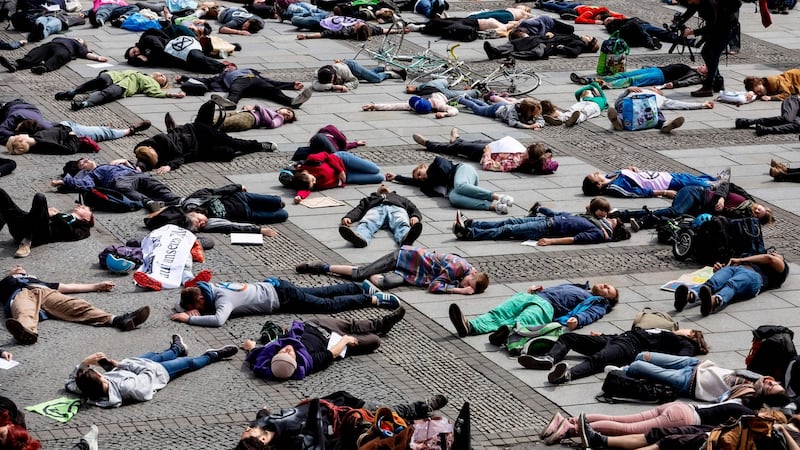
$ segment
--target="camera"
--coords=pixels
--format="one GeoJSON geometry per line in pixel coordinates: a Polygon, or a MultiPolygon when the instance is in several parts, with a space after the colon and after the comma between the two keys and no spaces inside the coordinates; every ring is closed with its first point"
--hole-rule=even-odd
{"type": "Polygon", "coordinates": [[[692,47],[700,47],[700,41],[693,38],[686,38],[683,34],[686,29],[686,22],[689,18],[684,18],[684,14],[681,12],[676,12],[674,15],[670,24],[663,24],[663,27],[669,31],[676,34],[676,38],[669,50],[668,53],[671,54],[680,46],[682,47],[678,51],[679,54],[683,54],[686,50],[688,48],[690,59],[694,63],[695,58],[692,47]]]}

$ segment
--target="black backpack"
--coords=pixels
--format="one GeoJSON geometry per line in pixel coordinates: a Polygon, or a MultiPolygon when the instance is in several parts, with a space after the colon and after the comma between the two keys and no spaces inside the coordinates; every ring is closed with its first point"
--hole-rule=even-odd
{"type": "Polygon", "coordinates": [[[693,241],[695,246],[693,254],[693,257],[698,263],[708,265],[717,262],[727,262],[731,257],[729,244],[728,227],[728,219],[722,217],[716,216],[711,219],[702,223],[697,229],[695,237],[693,241]]]}
{"type": "Polygon", "coordinates": [[[648,380],[634,378],[627,375],[625,371],[619,370],[613,370],[607,374],[602,387],[602,392],[595,397],[598,401],[606,403],[617,403],[628,402],[637,403],[660,404],[670,402],[676,400],[678,396],[672,387],[648,380]]]}
{"type": "Polygon", "coordinates": [[[783,326],[763,325],[752,331],[753,337],[751,348],[745,362],[747,369],[760,374],[772,377],[779,381],[783,381],[785,371],[790,362],[797,354],[793,339],[794,334],[792,330],[783,326]]]}

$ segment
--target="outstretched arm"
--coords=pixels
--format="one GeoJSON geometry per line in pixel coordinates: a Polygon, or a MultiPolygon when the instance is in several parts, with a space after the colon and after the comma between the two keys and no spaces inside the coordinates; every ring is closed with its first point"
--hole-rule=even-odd
{"type": "Polygon", "coordinates": [[[110,291],[115,287],[115,283],[111,281],[104,281],[97,283],[71,283],[67,284],[63,283],[59,284],[58,291],[63,294],[98,292],[110,291]]]}

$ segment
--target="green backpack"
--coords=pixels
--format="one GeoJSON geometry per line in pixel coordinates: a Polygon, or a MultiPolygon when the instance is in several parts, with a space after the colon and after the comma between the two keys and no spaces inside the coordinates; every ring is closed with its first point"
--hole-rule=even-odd
{"type": "Polygon", "coordinates": [[[530,327],[517,325],[511,332],[507,340],[506,347],[511,355],[516,356],[523,354],[538,355],[542,355],[548,352],[563,333],[563,327],[558,322],[552,322],[544,325],[530,327]]]}

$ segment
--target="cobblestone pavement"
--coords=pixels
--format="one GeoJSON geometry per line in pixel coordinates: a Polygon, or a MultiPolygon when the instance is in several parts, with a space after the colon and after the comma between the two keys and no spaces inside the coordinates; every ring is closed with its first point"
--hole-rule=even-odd
{"type": "MultiPolygon", "coordinates": [[[[47,448],[67,448],[92,424],[99,425],[101,449],[219,449],[232,447],[247,420],[263,405],[275,408],[340,389],[390,403],[444,393],[451,399],[443,414],[453,419],[463,401],[472,402],[474,448],[539,448],[538,432],[554,411],[611,411],[593,401],[601,380],[595,376],[556,389],[545,383],[545,374],[524,370],[480,336],[457,339],[446,315],[449,302],[458,301],[467,315],[478,315],[534,281],[550,285],[565,281],[607,281],[621,288],[622,304],[592,329],[612,333],[627,329],[633,314],[644,306],[670,311],[670,294],[657,290],[661,284],[696,267],[692,262],[678,262],[647,233],[637,233],[630,241],[604,246],[532,248],[513,242],[457,242],[450,232],[454,211],[440,199],[431,199],[400,185],[397,191],[412,198],[424,213],[425,231],[418,242],[425,247],[460,253],[491,275],[492,284],[485,294],[469,297],[442,297],[407,288],[396,290],[409,312],[375,354],[343,360],[301,382],[274,383],[253,378],[242,355],[174,381],[151,401],[114,410],[85,407],[66,425],[29,413],[28,426],[47,448]]],[[[518,215],[536,200],[561,210],[581,211],[586,201],[578,189],[585,173],[634,165],[656,169],[713,173],[732,165],[734,179],[772,207],[780,221],[764,231],[766,241],[797,262],[800,250],[798,187],[771,182],[765,171],[770,158],[799,162],[797,135],[755,137],[752,131],[732,129],[733,118],[777,115],[778,103],[760,102],[738,108],[719,104],[712,110],[686,111],[687,125],[668,136],[656,132],[612,133],[602,117],[570,129],[549,127],[537,132],[518,131],[467,113],[443,121],[402,112],[364,113],[359,106],[367,102],[406,101],[401,83],[392,80],[380,85],[364,85],[345,95],[316,93],[298,114],[298,122],[275,130],[248,131],[243,137],[277,142],[280,152],[245,156],[230,163],[194,163],[160,177],[180,195],[202,187],[241,182],[253,192],[280,193],[289,204],[293,194],[279,188],[276,174],[293,150],[321,126],[333,122],[352,139],[367,139],[370,145],[355,150],[388,171],[405,173],[433,155],[419,151],[410,136],[415,132],[442,139],[456,126],[464,138],[514,136],[525,142],[541,140],[553,150],[561,165],[557,175],[536,177],[481,172],[482,185],[515,195],[518,215]]],[[[85,298],[115,314],[147,304],[152,308],[150,320],[136,331],[123,334],[113,330],[52,321],[41,324],[39,344],[29,347],[15,345],[9,334],[0,330],[0,345],[13,352],[21,365],[0,376],[0,392],[27,407],[63,395],[62,384],[73,365],[92,351],[103,351],[117,359],[163,348],[175,331],[183,334],[192,354],[256,335],[264,317],[233,318],[222,328],[190,327],[168,321],[177,292],[142,292],[134,288],[128,277],[119,277],[114,292],[85,294],[85,298]]],[[[244,281],[279,275],[302,285],[320,285],[336,279],[294,274],[296,263],[312,260],[360,263],[370,261],[394,249],[389,235],[380,235],[367,249],[356,250],[342,242],[335,228],[340,217],[375,186],[351,186],[326,192],[349,206],[313,210],[290,204],[290,221],[275,226],[281,235],[256,248],[230,246],[226,235],[215,235],[216,246],[195,270],[210,269],[217,281],[244,281]]],[[[96,74],[98,69],[79,59],[58,72],[37,76],[28,72],[0,73],[0,99],[20,97],[39,105],[47,118],[123,127],[144,117],[154,122],[147,135],[163,130],[163,114],[169,110],[178,121],[189,121],[204,99],[161,100],[136,97],[105,106],[72,112],[67,102],[53,101],[53,94],[96,74]]],[[[99,215],[92,238],[78,243],[63,243],[36,248],[27,260],[13,260],[15,245],[4,230],[0,256],[7,265],[22,262],[30,273],[51,281],[98,281],[110,277],[96,265],[96,254],[106,245],[145,235],[140,213],[99,215]]],[[[749,330],[765,322],[800,325],[795,292],[799,285],[793,274],[783,288],[704,319],[690,310],[677,316],[682,325],[703,329],[712,345],[712,358],[722,365],[741,366],[750,340],[749,330]]],[[[233,38],[245,48],[231,59],[241,67],[257,67],[273,78],[310,82],[315,69],[335,58],[351,58],[359,47],[355,43],[321,40],[296,42],[292,26],[271,22],[259,35],[233,38]]],[[[722,62],[728,89],[739,89],[744,75],[775,74],[800,62],[800,35],[796,28],[797,10],[788,16],[773,16],[774,25],[765,31],[747,4],[742,8],[743,42],[741,53],[722,62]]],[[[75,197],[51,192],[48,182],[59,174],[67,157],[28,154],[14,157],[19,166],[13,174],[0,180],[0,186],[25,205],[36,191],[46,191],[52,205],[66,211],[75,197]]],[[[596,55],[519,63],[536,69],[544,81],[534,96],[570,105],[575,86],[568,83],[568,72],[590,73],[595,68],[596,55]]],[[[69,35],[86,39],[92,49],[117,61],[136,35],[107,27],[73,29],[69,35]]],[[[656,1],[605,0],[610,8],[658,23],[669,22],[675,9],[656,1]]],[[[689,61],[687,55],[667,54],[667,46],[656,52],[634,49],[628,67],[689,61]]],[[[137,136],[102,144],[99,161],[131,157],[137,136]]],[[[477,67],[489,69],[480,40],[460,46],[459,56],[477,67]]],[[[430,47],[442,56],[448,43],[412,33],[404,40],[409,50],[430,47]]],[[[452,1],[451,14],[509,5],[498,1],[452,1]]],[[[372,317],[385,311],[371,309],[338,314],[342,317],[372,317]]],[[[616,207],[640,207],[642,200],[618,200],[616,207]]],[[[579,25],[576,30],[604,36],[599,27],[579,25]]],[[[612,412],[624,413],[641,409],[630,405],[615,405],[612,412]]],[[[272,319],[285,324],[300,316],[281,314],[272,319]]],[[[674,98],[689,100],[688,89],[674,91],[674,98]]],[[[489,212],[469,212],[471,217],[494,218],[489,212]]],[[[5,30],[0,37],[19,40],[19,34],[5,30]]],[[[21,56],[30,46],[3,55],[21,56]]],[[[647,205],[666,204],[656,198],[647,205]]]]}

